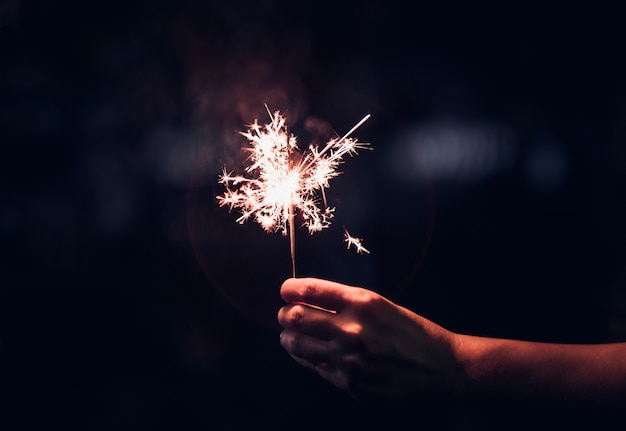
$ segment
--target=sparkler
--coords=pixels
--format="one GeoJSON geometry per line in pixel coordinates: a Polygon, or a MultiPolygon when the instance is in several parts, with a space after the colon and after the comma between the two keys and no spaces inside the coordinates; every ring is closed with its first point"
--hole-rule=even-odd
{"type": "MultiPolygon", "coordinates": [[[[226,190],[223,195],[216,197],[220,206],[228,206],[231,211],[235,208],[240,208],[241,215],[236,221],[241,224],[251,219],[259,223],[266,232],[276,232],[281,231],[283,235],[289,234],[292,269],[292,276],[296,275],[295,254],[295,211],[298,210],[304,220],[303,225],[312,234],[328,227],[334,215],[335,208],[328,207],[325,192],[330,185],[329,180],[339,175],[338,168],[346,154],[352,156],[358,154],[359,149],[370,149],[369,144],[360,142],[349,136],[370,118],[370,113],[364,117],[342,137],[330,139],[321,150],[317,145],[309,145],[308,150],[303,152],[298,148],[296,137],[288,131],[285,117],[278,111],[272,113],[266,105],[270,120],[269,124],[259,125],[257,120],[249,126],[248,130],[240,133],[249,140],[250,146],[243,149],[250,153],[249,159],[250,163],[244,170],[251,176],[235,175],[224,167],[218,183],[224,184],[226,190]]],[[[347,236],[352,240],[347,245],[354,244],[359,254],[364,251],[369,253],[360,243],[360,239],[347,236]]]]}

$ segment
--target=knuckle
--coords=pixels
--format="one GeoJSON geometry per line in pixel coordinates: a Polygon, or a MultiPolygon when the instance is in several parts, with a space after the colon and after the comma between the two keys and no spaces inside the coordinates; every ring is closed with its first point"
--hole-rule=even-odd
{"type": "Polygon", "coordinates": [[[304,319],[304,310],[303,306],[299,305],[295,305],[288,311],[288,320],[291,326],[295,328],[299,328],[302,326],[304,319]]]}
{"type": "Polygon", "coordinates": [[[307,281],[304,286],[303,289],[303,295],[306,299],[307,298],[315,297],[318,291],[318,289],[316,285],[312,282],[311,281],[307,281]]]}
{"type": "Polygon", "coordinates": [[[357,312],[363,315],[370,316],[375,314],[379,312],[383,307],[385,302],[383,297],[377,293],[366,289],[359,289],[355,296],[353,300],[354,305],[357,312]]]}
{"type": "Polygon", "coordinates": [[[284,349],[288,351],[291,354],[297,355],[299,347],[299,340],[298,342],[299,337],[294,333],[289,331],[283,331],[280,336],[280,343],[284,349]]]}
{"type": "Polygon", "coordinates": [[[363,331],[363,327],[360,323],[356,322],[352,322],[352,323],[344,325],[343,330],[344,337],[349,340],[354,340],[359,339],[363,331]]]}
{"type": "Polygon", "coordinates": [[[372,291],[365,289],[360,289],[357,293],[357,300],[362,306],[373,305],[377,303],[379,298],[379,295],[372,291]]]}
{"type": "Polygon", "coordinates": [[[288,344],[287,349],[289,353],[295,356],[300,357],[302,356],[301,341],[301,337],[296,334],[293,334],[288,340],[288,344]]]}
{"type": "Polygon", "coordinates": [[[359,351],[363,348],[364,344],[363,335],[364,329],[362,325],[356,322],[351,323],[353,324],[345,325],[342,329],[342,334],[343,342],[353,350],[359,351]]]}

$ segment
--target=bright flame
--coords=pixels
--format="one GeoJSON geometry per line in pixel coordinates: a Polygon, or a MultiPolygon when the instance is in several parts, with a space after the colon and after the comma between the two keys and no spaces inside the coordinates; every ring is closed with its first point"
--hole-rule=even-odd
{"type": "MultiPolygon", "coordinates": [[[[250,165],[244,170],[252,176],[233,175],[224,168],[218,182],[226,186],[226,192],[217,198],[220,206],[240,209],[241,215],[236,221],[241,224],[252,218],[268,232],[282,231],[283,236],[290,232],[292,247],[292,262],[294,258],[294,242],[293,238],[294,208],[299,211],[310,234],[328,227],[333,216],[334,208],[327,207],[324,189],[329,188],[329,180],[340,174],[337,170],[345,154],[356,155],[358,150],[369,148],[369,144],[359,142],[349,136],[369,118],[369,113],[347,133],[339,139],[330,139],[321,151],[318,146],[311,145],[308,152],[301,153],[297,145],[296,137],[288,131],[285,118],[277,111],[273,114],[267,109],[271,122],[262,126],[255,120],[246,132],[240,132],[250,141],[250,146],[244,149],[249,152],[250,165]],[[324,203],[320,207],[320,198],[324,203]]],[[[295,262],[293,272],[295,277],[295,262]]]]}

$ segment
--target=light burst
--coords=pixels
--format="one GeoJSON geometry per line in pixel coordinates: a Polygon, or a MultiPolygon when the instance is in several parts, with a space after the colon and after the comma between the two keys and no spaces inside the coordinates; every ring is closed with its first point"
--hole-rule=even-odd
{"type": "MultiPolygon", "coordinates": [[[[250,146],[243,149],[249,153],[249,165],[244,169],[248,176],[236,175],[224,168],[218,182],[226,187],[224,194],[216,197],[220,206],[228,206],[231,211],[237,207],[241,214],[236,221],[241,224],[251,219],[259,223],[266,232],[280,232],[284,235],[289,234],[293,276],[295,277],[295,210],[299,212],[303,220],[303,226],[307,228],[310,235],[330,226],[335,209],[327,205],[325,191],[330,185],[329,181],[341,173],[337,170],[345,155],[357,155],[359,149],[371,149],[369,145],[349,136],[370,117],[369,113],[341,138],[330,139],[321,150],[318,145],[309,145],[308,150],[303,152],[298,148],[296,137],[288,131],[285,117],[278,111],[272,113],[266,105],[270,120],[266,125],[260,125],[256,119],[242,135],[248,139],[250,146]]],[[[365,248],[359,248],[360,243],[353,242],[360,254],[365,248]]]]}
{"type": "Polygon", "coordinates": [[[347,244],[347,248],[350,249],[351,246],[354,246],[357,253],[360,254],[365,253],[370,255],[370,251],[362,245],[362,240],[363,239],[351,236],[347,229],[344,226],[344,240],[347,244]]]}

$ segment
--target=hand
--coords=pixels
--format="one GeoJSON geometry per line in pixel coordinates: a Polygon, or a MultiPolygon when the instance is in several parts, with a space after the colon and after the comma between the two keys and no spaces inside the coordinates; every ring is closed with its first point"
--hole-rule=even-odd
{"type": "Polygon", "coordinates": [[[463,387],[464,375],[455,355],[457,335],[369,290],[320,279],[305,278],[285,280],[281,288],[281,296],[288,303],[278,311],[278,321],[284,329],[280,338],[281,346],[300,364],[314,371],[327,380],[358,399],[406,399],[414,397],[455,394],[463,387]]]}

